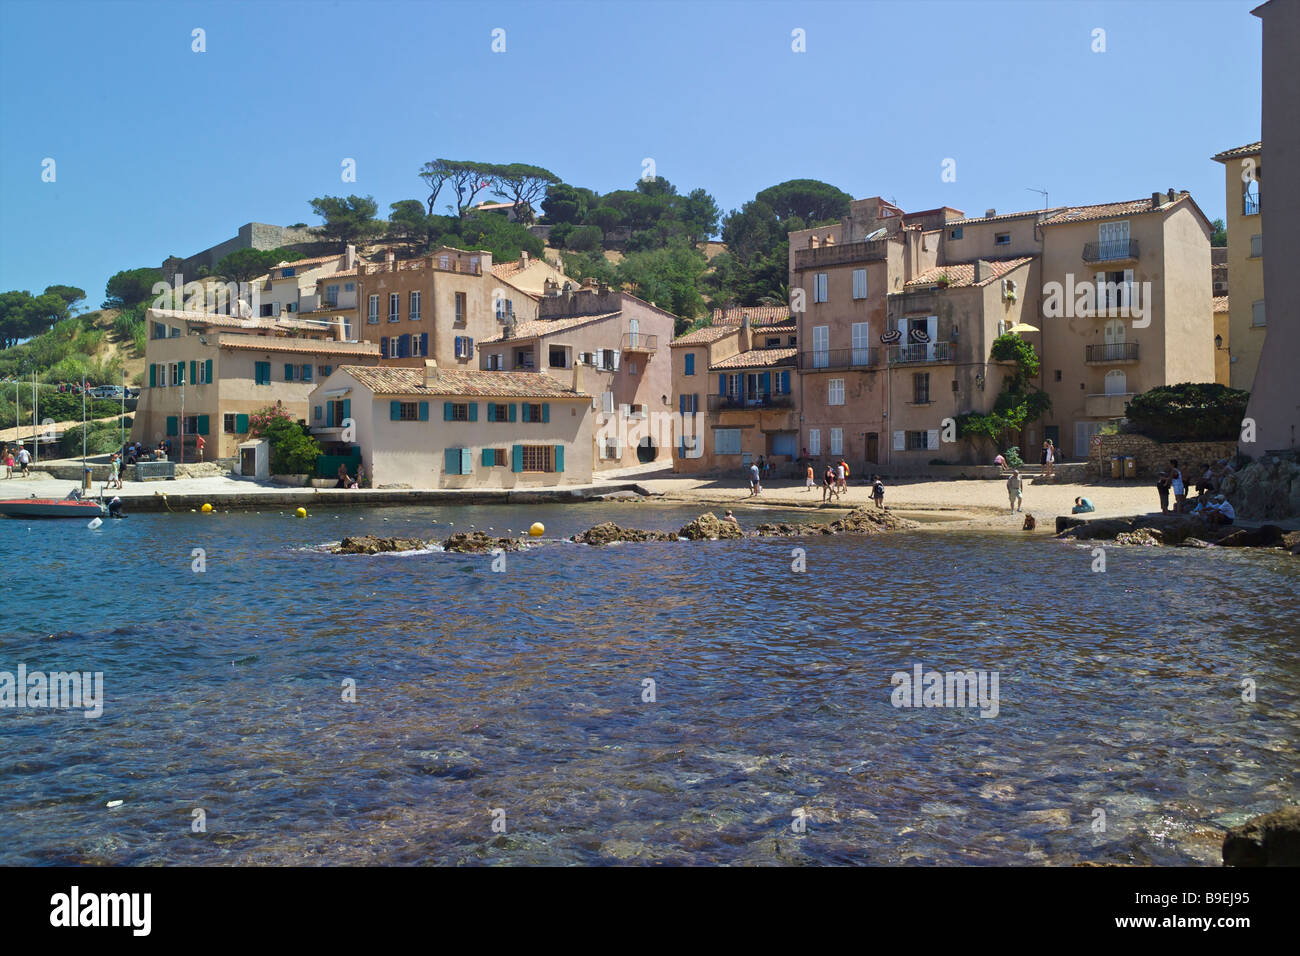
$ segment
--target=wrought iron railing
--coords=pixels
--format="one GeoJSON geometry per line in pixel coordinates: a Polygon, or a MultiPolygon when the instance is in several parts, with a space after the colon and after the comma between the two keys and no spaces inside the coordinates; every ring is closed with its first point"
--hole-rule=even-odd
{"type": "Polygon", "coordinates": [[[1139,245],[1136,239],[1099,242],[1088,242],[1084,244],[1083,255],[1083,260],[1089,262],[1098,262],[1128,260],[1139,258],[1139,245]]]}

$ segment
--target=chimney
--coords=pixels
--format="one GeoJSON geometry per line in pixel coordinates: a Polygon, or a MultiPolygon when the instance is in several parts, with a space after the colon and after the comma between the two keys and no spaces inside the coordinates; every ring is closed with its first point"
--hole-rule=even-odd
{"type": "Polygon", "coordinates": [[[583,372],[581,362],[575,361],[572,366],[572,388],[575,393],[581,393],[583,390],[583,372]]]}
{"type": "Polygon", "coordinates": [[[341,342],[346,341],[346,319],[342,316],[337,316],[334,324],[335,332],[335,340],[341,342]]]}
{"type": "Polygon", "coordinates": [[[997,212],[995,208],[988,208],[985,212],[985,218],[991,218],[996,216],[997,212]]]}
{"type": "Polygon", "coordinates": [[[352,244],[348,244],[345,249],[344,258],[344,271],[353,270],[356,266],[356,247],[352,244]]]}
{"type": "Polygon", "coordinates": [[[1152,208],[1159,208],[1162,203],[1163,195],[1159,192],[1152,192],[1152,208]]]}
{"type": "Polygon", "coordinates": [[[1176,200],[1177,196],[1175,189],[1173,187],[1169,188],[1167,193],[1169,202],[1173,202],[1176,200]]]}
{"type": "Polygon", "coordinates": [[[740,333],[738,345],[740,352],[747,352],[752,350],[753,346],[753,340],[752,329],[748,313],[742,313],[740,328],[740,333]]]}
{"type": "Polygon", "coordinates": [[[530,263],[529,253],[525,250],[521,250],[521,269],[527,269],[530,263]]]}
{"type": "Polygon", "coordinates": [[[424,363],[424,384],[427,386],[433,386],[439,381],[440,373],[436,360],[432,359],[426,359],[424,363]]]}

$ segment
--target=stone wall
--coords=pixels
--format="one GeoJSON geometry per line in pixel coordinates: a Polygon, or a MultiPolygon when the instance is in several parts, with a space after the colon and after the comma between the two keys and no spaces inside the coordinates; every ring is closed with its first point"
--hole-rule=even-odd
{"type": "MultiPolygon", "coordinates": [[[[1137,476],[1154,479],[1171,459],[1176,459],[1190,485],[1199,474],[1202,464],[1217,462],[1222,459],[1235,457],[1237,453],[1236,441],[1160,443],[1141,435],[1120,433],[1113,435],[1101,435],[1100,453],[1108,473],[1110,458],[1118,456],[1134,457],[1137,461],[1137,476]]],[[[1089,460],[1095,464],[1098,456],[1098,449],[1093,447],[1089,460]]]]}

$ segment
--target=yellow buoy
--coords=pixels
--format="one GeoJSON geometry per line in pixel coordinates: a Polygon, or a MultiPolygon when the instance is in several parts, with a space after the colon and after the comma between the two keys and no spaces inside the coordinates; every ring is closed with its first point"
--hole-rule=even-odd
{"type": "Polygon", "coordinates": [[[539,537],[543,535],[545,531],[544,525],[540,522],[534,522],[529,529],[529,534],[535,537],[539,537]]]}
{"type": "Polygon", "coordinates": [[[206,514],[211,513],[213,509],[211,503],[206,503],[202,505],[201,511],[206,514]]]}
{"type": "Polygon", "coordinates": [[[307,512],[305,508],[300,507],[295,512],[296,516],[300,518],[304,518],[307,516],[307,512]]]}

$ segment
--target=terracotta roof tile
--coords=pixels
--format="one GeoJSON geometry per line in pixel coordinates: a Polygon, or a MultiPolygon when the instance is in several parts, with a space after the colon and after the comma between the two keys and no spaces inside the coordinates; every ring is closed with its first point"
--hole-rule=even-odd
{"type": "Polygon", "coordinates": [[[280,269],[290,267],[305,267],[343,259],[343,253],[335,253],[337,254],[289,261],[282,261],[274,265],[273,269],[280,269]]]}
{"type": "Polygon", "coordinates": [[[705,326],[687,333],[675,339],[670,343],[671,347],[707,345],[739,330],[735,326],[705,326]]]}
{"type": "Polygon", "coordinates": [[[376,394],[469,396],[473,397],[568,398],[591,398],[586,394],[573,391],[544,372],[523,372],[438,369],[436,380],[426,385],[425,369],[412,368],[354,366],[339,366],[336,370],[345,372],[376,394]]]}
{"type": "Polygon", "coordinates": [[[1258,141],[1253,143],[1223,151],[1212,157],[1212,160],[1222,162],[1233,159],[1242,158],[1254,155],[1260,155],[1262,151],[1262,141],[1258,141]]]}
{"type": "Polygon", "coordinates": [[[1017,257],[1005,259],[985,259],[990,264],[992,274],[976,282],[974,276],[975,262],[950,263],[925,270],[906,283],[904,288],[911,288],[934,285],[944,274],[949,278],[948,288],[982,286],[1002,277],[1021,265],[1031,261],[1035,257],[1017,257]]]}
{"type": "Polygon", "coordinates": [[[500,344],[518,341],[525,341],[570,330],[581,326],[611,319],[620,316],[622,312],[614,312],[595,315],[588,315],[551,319],[539,319],[516,324],[513,334],[508,338],[498,335],[479,344],[500,344]]]}
{"type": "Polygon", "coordinates": [[[795,365],[797,348],[753,349],[710,364],[710,370],[765,368],[795,365]]]}
{"type": "Polygon", "coordinates": [[[1176,199],[1171,204],[1162,193],[1161,205],[1154,208],[1150,197],[1128,201],[1081,206],[1065,207],[1062,211],[1042,221],[1042,225],[1047,226],[1145,214],[1166,211],[1184,199],[1190,198],[1189,194],[1176,193],[1176,199]]]}
{"type": "Polygon", "coordinates": [[[1048,216],[1063,211],[1069,207],[1055,207],[1045,210],[1021,211],[981,217],[972,217],[945,221],[942,226],[946,228],[968,224],[976,224],[998,222],[1015,219],[1048,216]]]}
{"type": "Polygon", "coordinates": [[[733,307],[726,309],[713,309],[711,319],[711,325],[739,325],[744,316],[748,316],[752,324],[775,321],[782,321],[790,318],[790,308],[786,305],[779,306],[733,307]]]}
{"type": "Polygon", "coordinates": [[[264,336],[220,335],[218,345],[222,348],[253,350],[267,352],[293,352],[323,354],[344,354],[358,356],[379,356],[380,350],[378,344],[366,342],[353,343],[322,339],[316,340],[308,339],[264,336]]]}

